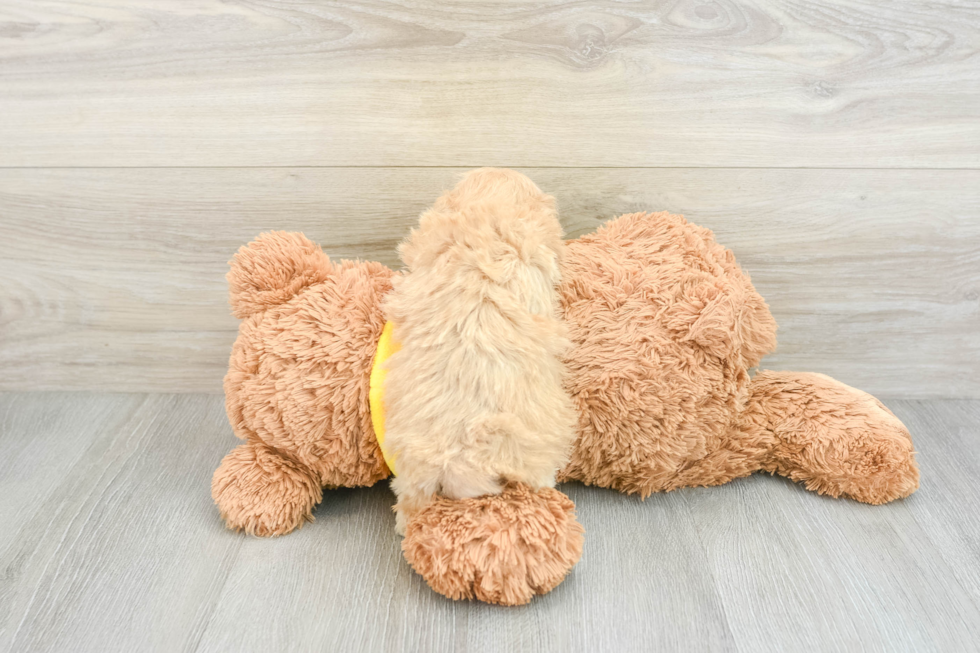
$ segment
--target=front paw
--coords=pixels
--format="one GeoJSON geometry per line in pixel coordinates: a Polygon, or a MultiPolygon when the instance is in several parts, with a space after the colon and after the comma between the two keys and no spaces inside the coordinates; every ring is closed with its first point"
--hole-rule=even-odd
{"type": "Polygon", "coordinates": [[[458,500],[438,498],[419,511],[408,523],[402,546],[406,559],[434,590],[452,599],[473,599],[504,605],[526,604],[536,595],[547,593],[562,581],[581,556],[584,530],[574,517],[574,504],[565,495],[550,487],[534,491],[524,484],[509,484],[501,494],[458,500]]]}
{"type": "Polygon", "coordinates": [[[212,496],[229,528],[258,536],[276,536],[288,533],[309,521],[313,521],[312,508],[322,499],[322,489],[305,468],[284,458],[264,444],[250,441],[234,449],[226,456],[214,474],[212,482],[212,496]]]}

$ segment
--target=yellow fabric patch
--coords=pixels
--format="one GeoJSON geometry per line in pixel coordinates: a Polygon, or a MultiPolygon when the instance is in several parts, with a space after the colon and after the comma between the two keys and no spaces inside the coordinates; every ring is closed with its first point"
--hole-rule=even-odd
{"type": "Polygon", "coordinates": [[[369,404],[373,426],[382,454],[387,465],[392,474],[396,475],[394,457],[385,448],[385,421],[384,388],[387,371],[383,365],[390,356],[400,350],[401,346],[393,337],[393,323],[389,321],[384,326],[375,355],[370,377],[369,404]]]}

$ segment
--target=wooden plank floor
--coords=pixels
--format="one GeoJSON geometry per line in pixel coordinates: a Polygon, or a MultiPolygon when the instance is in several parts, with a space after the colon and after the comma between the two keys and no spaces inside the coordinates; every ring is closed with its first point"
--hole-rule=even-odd
{"type": "Polygon", "coordinates": [[[401,651],[859,650],[974,651],[980,638],[980,492],[976,480],[980,473],[980,400],[885,401],[914,433],[922,471],[922,488],[909,499],[880,507],[818,497],[783,479],[759,475],[721,487],[654,495],[644,502],[611,491],[565,485],[588,532],[583,559],[563,585],[528,606],[509,609],[443,599],[431,592],[403,561],[393,529],[392,494],[383,484],[370,489],[329,491],[312,524],[281,539],[254,539],[225,530],[209,497],[209,475],[234,441],[219,396],[62,393],[5,393],[0,404],[0,651],[267,651],[274,650],[401,651]]]}

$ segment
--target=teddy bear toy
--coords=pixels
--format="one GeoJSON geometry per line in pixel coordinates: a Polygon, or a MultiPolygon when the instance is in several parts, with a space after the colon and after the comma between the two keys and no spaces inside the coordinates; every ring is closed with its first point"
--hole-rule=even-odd
{"type": "MultiPolygon", "coordinates": [[[[560,482],[578,481],[645,497],[654,492],[722,484],[758,471],[781,474],[819,493],[877,505],[904,497],[918,488],[918,473],[911,438],[903,425],[877,398],[818,373],[751,370],[776,346],[776,322],[730,251],[715,242],[710,231],[663,212],[626,214],[608,222],[593,233],[564,243],[556,292],[570,347],[563,351],[564,383],[574,414],[574,443],[555,479],[560,482]]],[[[228,274],[231,307],[241,323],[224,382],[227,413],[241,444],[225,457],[213,476],[212,495],[228,527],[258,536],[284,535],[309,521],[326,488],[369,486],[389,477],[400,462],[384,455],[383,361],[399,347],[382,303],[400,274],[377,262],[333,261],[300,233],[273,232],[262,235],[236,253],[228,274]]],[[[580,557],[584,537],[571,501],[557,489],[502,479],[500,492],[469,498],[448,498],[437,493],[407,520],[402,547],[409,564],[438,592],[455,599],[470,598],[507,605],[522,604],[558,585],[580,557]]],[[[446,197],[463,220],[483,183],[534,185],[516,172],[484,168],[470,173],[446,197]]]]}

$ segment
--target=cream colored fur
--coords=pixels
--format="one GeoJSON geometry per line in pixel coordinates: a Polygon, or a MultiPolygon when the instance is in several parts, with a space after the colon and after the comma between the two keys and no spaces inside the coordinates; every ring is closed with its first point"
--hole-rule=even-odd
{"type": "Polygon", "coordinates": [[[561,356],[570,345],[559,311],[557,287],[560,281],[560,262],[564,246],[553,198],[542,193],[527,177],[509,170],[483,169],[471,172],[421,216],[420,223],[398,250],[408,270],[397,277],[384,305],[386,317],[394,323],[394,336],[403,347],[387,361],[389,372],[386,383],[386,446],[394,456],[398,473],[391,485],[397,496],[397,530],[403,534],[408,519],[438,496],[460,499],[500,493],[507,482],[524,482],[535,488],[554,486],[556,471],[566,463],[575,436],[576,412],[564,388],[561,356]]]}

